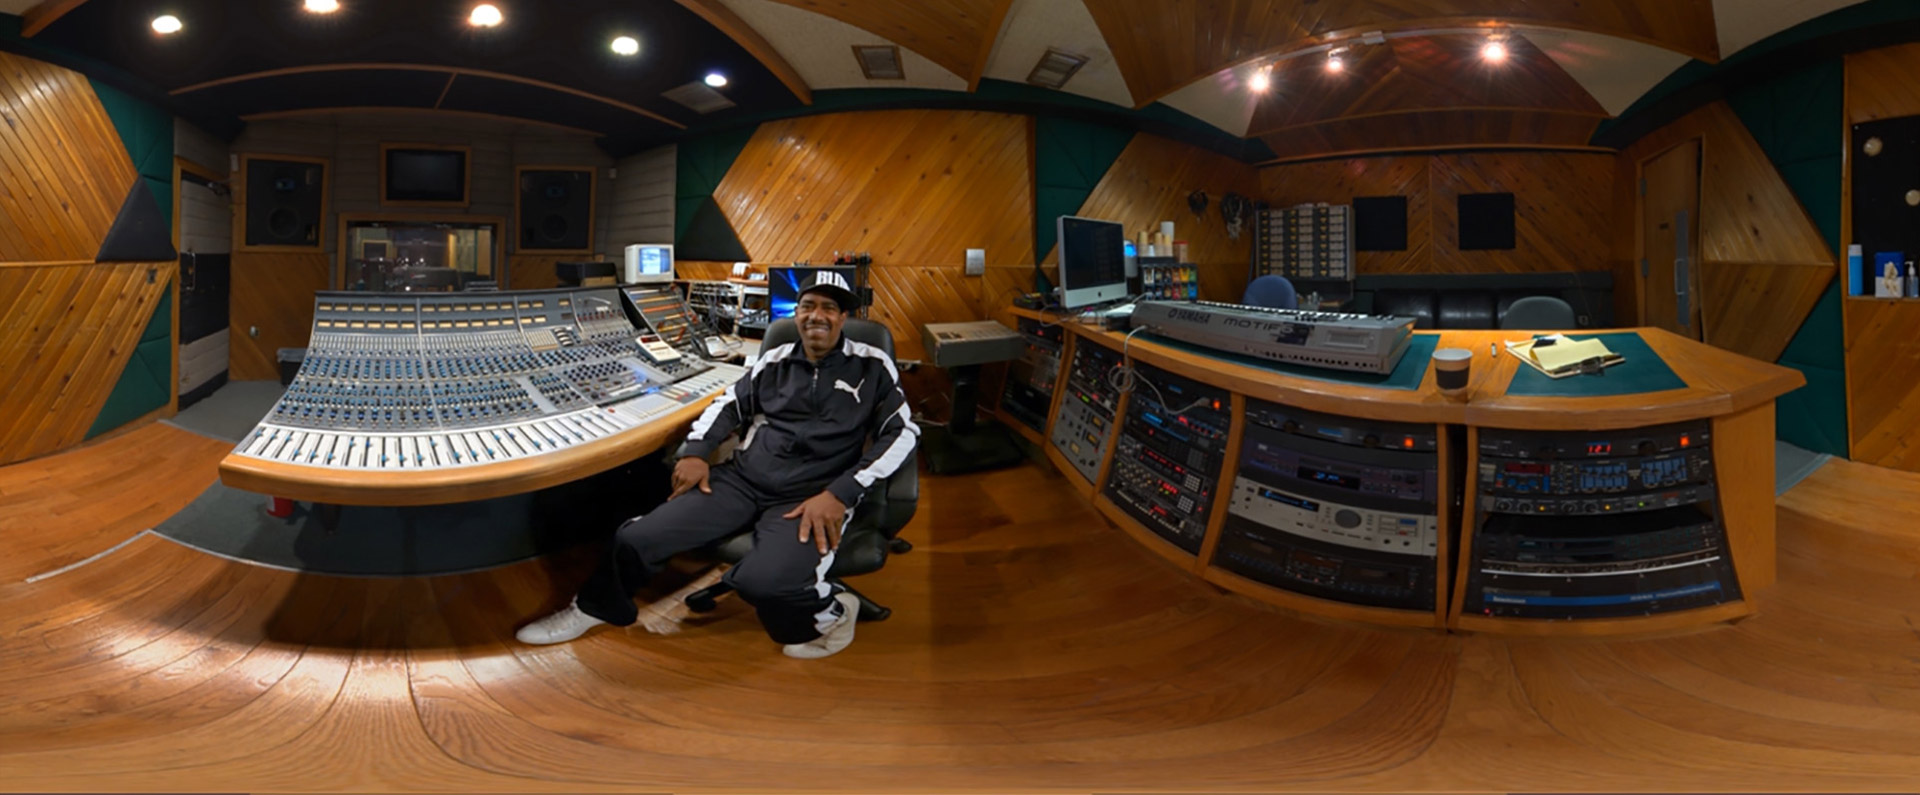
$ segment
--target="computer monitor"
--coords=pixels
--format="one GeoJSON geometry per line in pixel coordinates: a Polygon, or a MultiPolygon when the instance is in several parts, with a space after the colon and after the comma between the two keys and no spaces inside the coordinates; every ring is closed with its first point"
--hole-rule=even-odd
{"type": "Polygon", "coordinates": [[[667,283],[674,280],[673,246],[668,244],[636,244],[626,246],[624,268],[622,275],[623,282],[629,284],[667,283]]]}
{"type": "Polygon", "coordinates": [[[1124,254],[1124,228],[1120,223],[1062,215],[1057,221],[1057,238],[1059,251],[1061,303],[1067,310],[1125,298],[1127,294],[1127,284],[1124,254]]]}
{"type": "Polygon", "coordinates": [[[771,315],[773,319],[789,318],[793,316],[801,287],[815,272],[826,270],[838,272],[858,295],[862,285],[858,279],[858,266],[783,266],[768,268],[771,315]]]}

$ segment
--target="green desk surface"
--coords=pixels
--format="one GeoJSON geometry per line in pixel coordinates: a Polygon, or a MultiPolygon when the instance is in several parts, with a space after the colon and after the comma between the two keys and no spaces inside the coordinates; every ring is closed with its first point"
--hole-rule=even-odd
{"type": "Polygon", "coordinates": [[[1638,394],[1685,388],[1686,384],[1636,332],[1612,332],[1597,334],[1567,334],[1570,340],[1600,339],[1614,352],[1624,357],[1624,362],[1604,369],[1604,375],[1576,375],[1554,380],[1522,362],[1504,393],[1510,396],[1591,397],[1638,394]]]}
{"type": "Polygon", "coordinates": [[[1211,359],[1302,378],[1391,389],[1413,390],[1418,388],[1422,382],[1438,341],[1436,335],[1414,335],[1406,352],[1391,373],[1385,375],[1279,363],[1250,356],[1221,351],[1143,332],[1139,336],[1159,345],[1211,359]]]}

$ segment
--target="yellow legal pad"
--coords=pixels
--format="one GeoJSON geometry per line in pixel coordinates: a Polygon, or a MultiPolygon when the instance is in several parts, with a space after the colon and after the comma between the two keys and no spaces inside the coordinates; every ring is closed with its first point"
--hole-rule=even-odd
{"type": "Polygon", "coordinates": [[[1523,341],[1506,343],[1507,350],[1524,362],[1552,378],[1560,378],[1581,373],[1581,362],[1598,359],[1603,367],[1618,364],[1625,358],[1612,351],[1599,339],[1571,340],[1559,333],[1523,341]],[[1555,340],[1551,345],[1541,345],[1537,343],[1549,339],[1555,340]]]}

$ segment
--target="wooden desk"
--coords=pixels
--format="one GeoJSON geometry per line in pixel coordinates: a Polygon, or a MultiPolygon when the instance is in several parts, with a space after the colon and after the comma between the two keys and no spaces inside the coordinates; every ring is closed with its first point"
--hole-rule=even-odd
{"type": "MultiPolygon", "coordinates": [[[[1380,421],[1435,424],[1440,447],[1439,567],[1454,557],[1458,564],[1436,573],[1438,596],[1433,614],[1356,605],[1304,595],[1248,579],[1212,564],[1226,511],[1214,510],[1199,556],[1177,548],[1120,511],[1103,492],[1113,456],[1111,448],[1095,482],[1088,483],[1049,442],[1042,445],[1061,472],[1113,522],[1151,551],[1219,586],[1302,613],[1370,623],[1537,635],[1641,633],[1703,625],[1751,614],[1753,593],[1775,580],[1773,478],[1775,398],[1805,383],[1800,372],[1734,354],[1654,328],[1632,329],[1684,383],[1682,388],[1607,397],[1563,397],[1507,394],[1521,362],[1504,351],[1503,342],[1524,340],[1536,332],[1498,331],[1415,332],[1439,338],[1436,346],[1466,348],[1474,357],[1468,390],[1456,399],[1439,393],[1429,367],[1415,389],[1392,389],[1297,376],[1166,345],[1149,336],[1090,328],[1063,315],[1013,308],[1011,316],[1065,324],[1069,331],[1046,440],[1057,418],[1074,345],[1096,344],[1124,352],[1127,359],[1235,393],[1228,455],[1213,494],[1219,508],[1235,480],[1246,398],[1324,413],[1380,421]],[[1480,429],[1606,431],[1710,420],[1720,515],[1744,599],[1711,607],[1630,618],[1553,621],[1461,615],[1467,571],[1473,557],[1478,436],[1480,429]],[[1460,520],[1470,526],[1461,533],[1448,509],[1462,488],[1460,520]],[[1466,450],[1454,450],[1448,428],[1465,428],[1466,450]]],[[[1116,435],[1125,422],[1127,397],[1123,395],[1114,425],[1116,435]]]]}

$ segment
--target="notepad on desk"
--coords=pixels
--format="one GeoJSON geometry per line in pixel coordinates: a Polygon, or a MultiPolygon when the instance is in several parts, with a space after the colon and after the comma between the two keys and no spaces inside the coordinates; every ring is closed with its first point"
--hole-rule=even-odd
{"type": "Polygon", "coordinates": [[[1522,361],[1552,378],[1560,378],[1585,372],[1597,373],[1602,368],[1623,362],[1625,358],[1610,350],[1600,339],[1571,340],[1561,334],[1552,334],[1524,341],[1507,343],[1507,349],[1522,361]]]}

